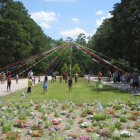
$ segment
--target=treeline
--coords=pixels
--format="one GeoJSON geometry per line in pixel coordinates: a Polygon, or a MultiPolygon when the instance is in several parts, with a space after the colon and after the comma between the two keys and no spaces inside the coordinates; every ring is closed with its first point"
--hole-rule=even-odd
{"type": "MultiPolygon", "coordinates": [[[[12,0],[1,0],[0,3],[0,68],[4,67],[18,61],[20,61],[26,58],[41,52],[57,46],[64,42],[63,39],[57,40],[55,40],[50,37],[46,35],[45,35],[40,26],[38,26],[36,22],[32,19],[28,13],[28,11],[23,5],[21,2],[15,2],[12,0]]],[[[42,61],[39,66],[40,67],[32,68],[39,72],[41,68],[42,69],[43,69],[47,66],[42,61]]]]}
{"type": "Polygon", "coordinates": [[[133,68],[138,68],[140,71],[140,0],[133,0],[125,1],[127,0],[122,0],[122,2],[120,3],[116,3],[114,6],[114,10],[109,13],[111,13],[113,17],[108,19],[105,19],[101,26],[98,28],[96,34],[92,36],[90,40],[87,45],[90,48],[113,59],[115,59],[113,60],[109,59],[109,58],[101,56],[107,60],[111,60],[112,63],[127,71],[129,70],[129,68],[117,63],[114,60],[120,61],[118,62],[123,63],[125,63],[124,64],[133,68]]]}

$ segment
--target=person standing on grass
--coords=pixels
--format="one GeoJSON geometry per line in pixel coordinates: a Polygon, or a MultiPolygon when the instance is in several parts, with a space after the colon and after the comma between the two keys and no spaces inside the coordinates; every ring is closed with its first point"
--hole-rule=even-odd
{"type": "Polygon", "coordinates": [[[140,75],[138,72],[138,69],[134,69],[134,72],[132,73],[133,83],[133,89],[132,93],[134,93],[134,89],[136,86],[136,94],[139,86],[139,78],[138,78],[140,75]]]}
{"type": "Polygon", "coordinates": [[[129,85],[129,81],[128,78],[125,82],[125,87],[127,93],[128,91],[129,85]]]}
{"type": "Polygon", "coordinates": [[[88,74],[88,83],[90,83],[90,74],[88,74]]]}
{"type": "Polygon", "coordinates": [[[44,94],[45,90],[47,95],[48,83],[47,84],[48,79],[47,76],[45,76],[44,80],[43,93],[44,94]]]}
{"type": "Polygon", "coordinates": [[[63,72],[63,80],[65,80],[65,72],[63,72]]]}
{"type": "Polygon", "coordinates": [[[60,75],[60,83],[62,83],[62,75],[60,75]]]}
{"type": "Polygon", "coordinates": [[[72,78],[70,76],[68,80],[69,92],[71,91],[72,93],[72,78]]]}
{"type": "Polygon", "coordinates": [[[102,85],[101,78],[98,78],[98,82],[96,83],[97,93],[98,95],[98,92],[101,93],[101,89],[103,88],[102,85]]]}
{"type": "Polygon", "coordinates": [[[99,71],[98,75],[98,79],[99,77],[102,81],[102,75],[101,71],[99,71]]]}
{"type": "Polygon", "coordinates": [[[76,71],[74,76],[75,78],[75,83],[77,83],[78,75],[78,73],[76,71]]]}
{"type": "Polygon", "coordinates": [[[66,71],[65,76],[65,83],[67,83],[68,79],[68,73],[66,71]]]}
{"type": "Polygon", "coordinates": [[[11,92],[11,72],[9,70],[7,78],[7,93],[8,91],[8,87],[10,92],[11,92]]]}
{"type": "Polygon", "coordinates": [[[32,81],[32,77],[29,77],[28,84],[28,88],[27,93],[33,93],[31,91],[32,81]]]}

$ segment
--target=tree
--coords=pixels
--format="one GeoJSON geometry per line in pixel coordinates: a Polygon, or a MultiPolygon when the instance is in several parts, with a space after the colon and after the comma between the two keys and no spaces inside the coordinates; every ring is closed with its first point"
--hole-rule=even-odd
{"type": "Polygon", "coordinates": [[[77,43],[82,45],[86,45],[86,37],[84,33],[80,33],[77,38],[76,41],[77,43]]]}

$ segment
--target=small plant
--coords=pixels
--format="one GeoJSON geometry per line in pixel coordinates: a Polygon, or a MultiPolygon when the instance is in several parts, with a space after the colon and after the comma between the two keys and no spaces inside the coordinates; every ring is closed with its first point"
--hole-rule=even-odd
{"type": "Polygon", "coordinates": [[[97,128],[95,127],[87,127],[87,132],[96,132],[97,130],[97,128]]]}
{"type": "Polygon", "coordinates": [[[137,120],[138,116],[132,115],[128,117],[130,118],[128,119],[135,120],[133,121],[137,120]]]}
{"type": "Polygon", "coordinates": [[[71,137],[74,139],[77,139],[77,135],[75,134],[69,134],[66,136],[71,137]]]}
{"type": "Polygon", "coordinates": [[[1,126],[3,126],[7,119],[6,118],[2,118],[1,121],[1,126]]]}
{"type": "Polygon", "coordinates": [[[84,122],[84,119],[80,120],[78,120],[78,124],[80,124],[84,122]]]}
{"type": "Polygon", "coordinates": [[[62,119],[57,118],[52,120],[53,125],[57,125],[60,124],[61,120],[62,119]]]}
{"type": "Polygon", "coordinates": [[[34,132],[29,135],[32,137],[42,137],[42,134],[41,134],[37,132],[34,132]]]}
{"type": "Polygon", "coordinates": [[[29,126],[29,122],[24,120],[18,120],[16,121],[15,122],[15,127],[23,128],[24,127],[28,127],[29,126]]]}
{"type": "Polygon", "coordinates": [[[115,129],[115,125],[113,124],[112,123],[109,127],[109,132],[112,134],[113,133],[115,129]]]}
{"type": "Polygon", "coordinates": [[[114,110],[110,109],[108,111],[110,114],[114,114],[116,112],[114,110]]]}
{"type": "Polygon", "coordinates": [[[8,108],[7,111],[8,113],[12,113],[13,111],[13,109],[12,108],[8,108]]]}
{"type": "Polygon", "coordinates": [[[96,120],[93,121],[93,126],[97,126],[98,122],[97,124],[96,120]]]}
{"type": "Polygon", "coordinates": [[[123,130],[120,134],[121,137],[124,138],[128,138],[133,136],[133,134],[132,134],[126,130],[123,130]]]}
{"type": "Polygon", "coordinates": [[[120,118],[120,122],[126,122],[127,120],[125,116],[121,116],[120,118]]]}
{"type": "Polygon", "coordinates": [[[45,128],[47,128],[52,125],[52,122],[48,121],[45,123],[45,128]]]}
{"type": "Polygon", "coordinates": [[[56,111],[55,112],[55,117],[58,118],[59,118],[60,114],[56,111]]]}
{"type": "Polygon", "coordinates": [[[21,133],[15,132],[8,132],[6,135],[8,140],[12,140],[19,139],[21,137],[20,134],[21,133]]]}
{"type": "Polygon", "coordinates": [[[36,125],[38,124],[34,124],[31,128],[31,130],[40,130],[41,129],[41,125],[40,124],[36,125]]]}
{"type": "Polygon", "coordinates": [[[76,104],[79,106],[82,107],[83,105],[83,103],[76,104]]]}
{"type": "Polygon", "coordinates": [[[20,113],[19,116],[19,120],[26,120],[26,114],[24,113],[20,113]]]}
{"type": "Polygon", "coordinates": [[[122,124],[118,121],[116,121],[115,124],[115,128],[119,129],[118,130],[122,129],[122,124]]]}
{"type": "Polygon", "coordinates": [[[133,127],[133,129],[138,129],[140,126],[140,124],[135,124],[133,127]]]}
{"type": "Polygon", "coordinates": [[[98,113],[93,115],[93,120],[99,121],[100,120],[106,120],[106,114],[104,113],[98,113]]]}
{"type": "Polygon", "coordinates": [[[67,123],[64,129],[65,130],[69,130],[70,129],[70,125],[71,124],[67,123]]]}
{"type": "Polygon", "coordinates": [[[109,131],[107,130],[100,132],[100,135],[104,137],[111,138],[111,135],[109,131]]]}
{"type": "Polygon", "coordinates": [[[70,108],[69,111],[69,113],[73,112],[73,108],[70,108]]]}
{"type": "Polygon", "coordinates": [[[11,130],[12,123],[10,122],[5,124],[2,126],[2,133],[6,134],[8,132],[11,130]]]}

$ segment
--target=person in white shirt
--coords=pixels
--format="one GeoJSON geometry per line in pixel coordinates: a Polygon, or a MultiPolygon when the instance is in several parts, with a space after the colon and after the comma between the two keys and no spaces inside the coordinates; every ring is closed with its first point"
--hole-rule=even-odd
{"type": "Polygon", "coordinates": [[[32,69],[29,74],[29,78],[30,76],[33,80],[33,74],[32,69]]]}

